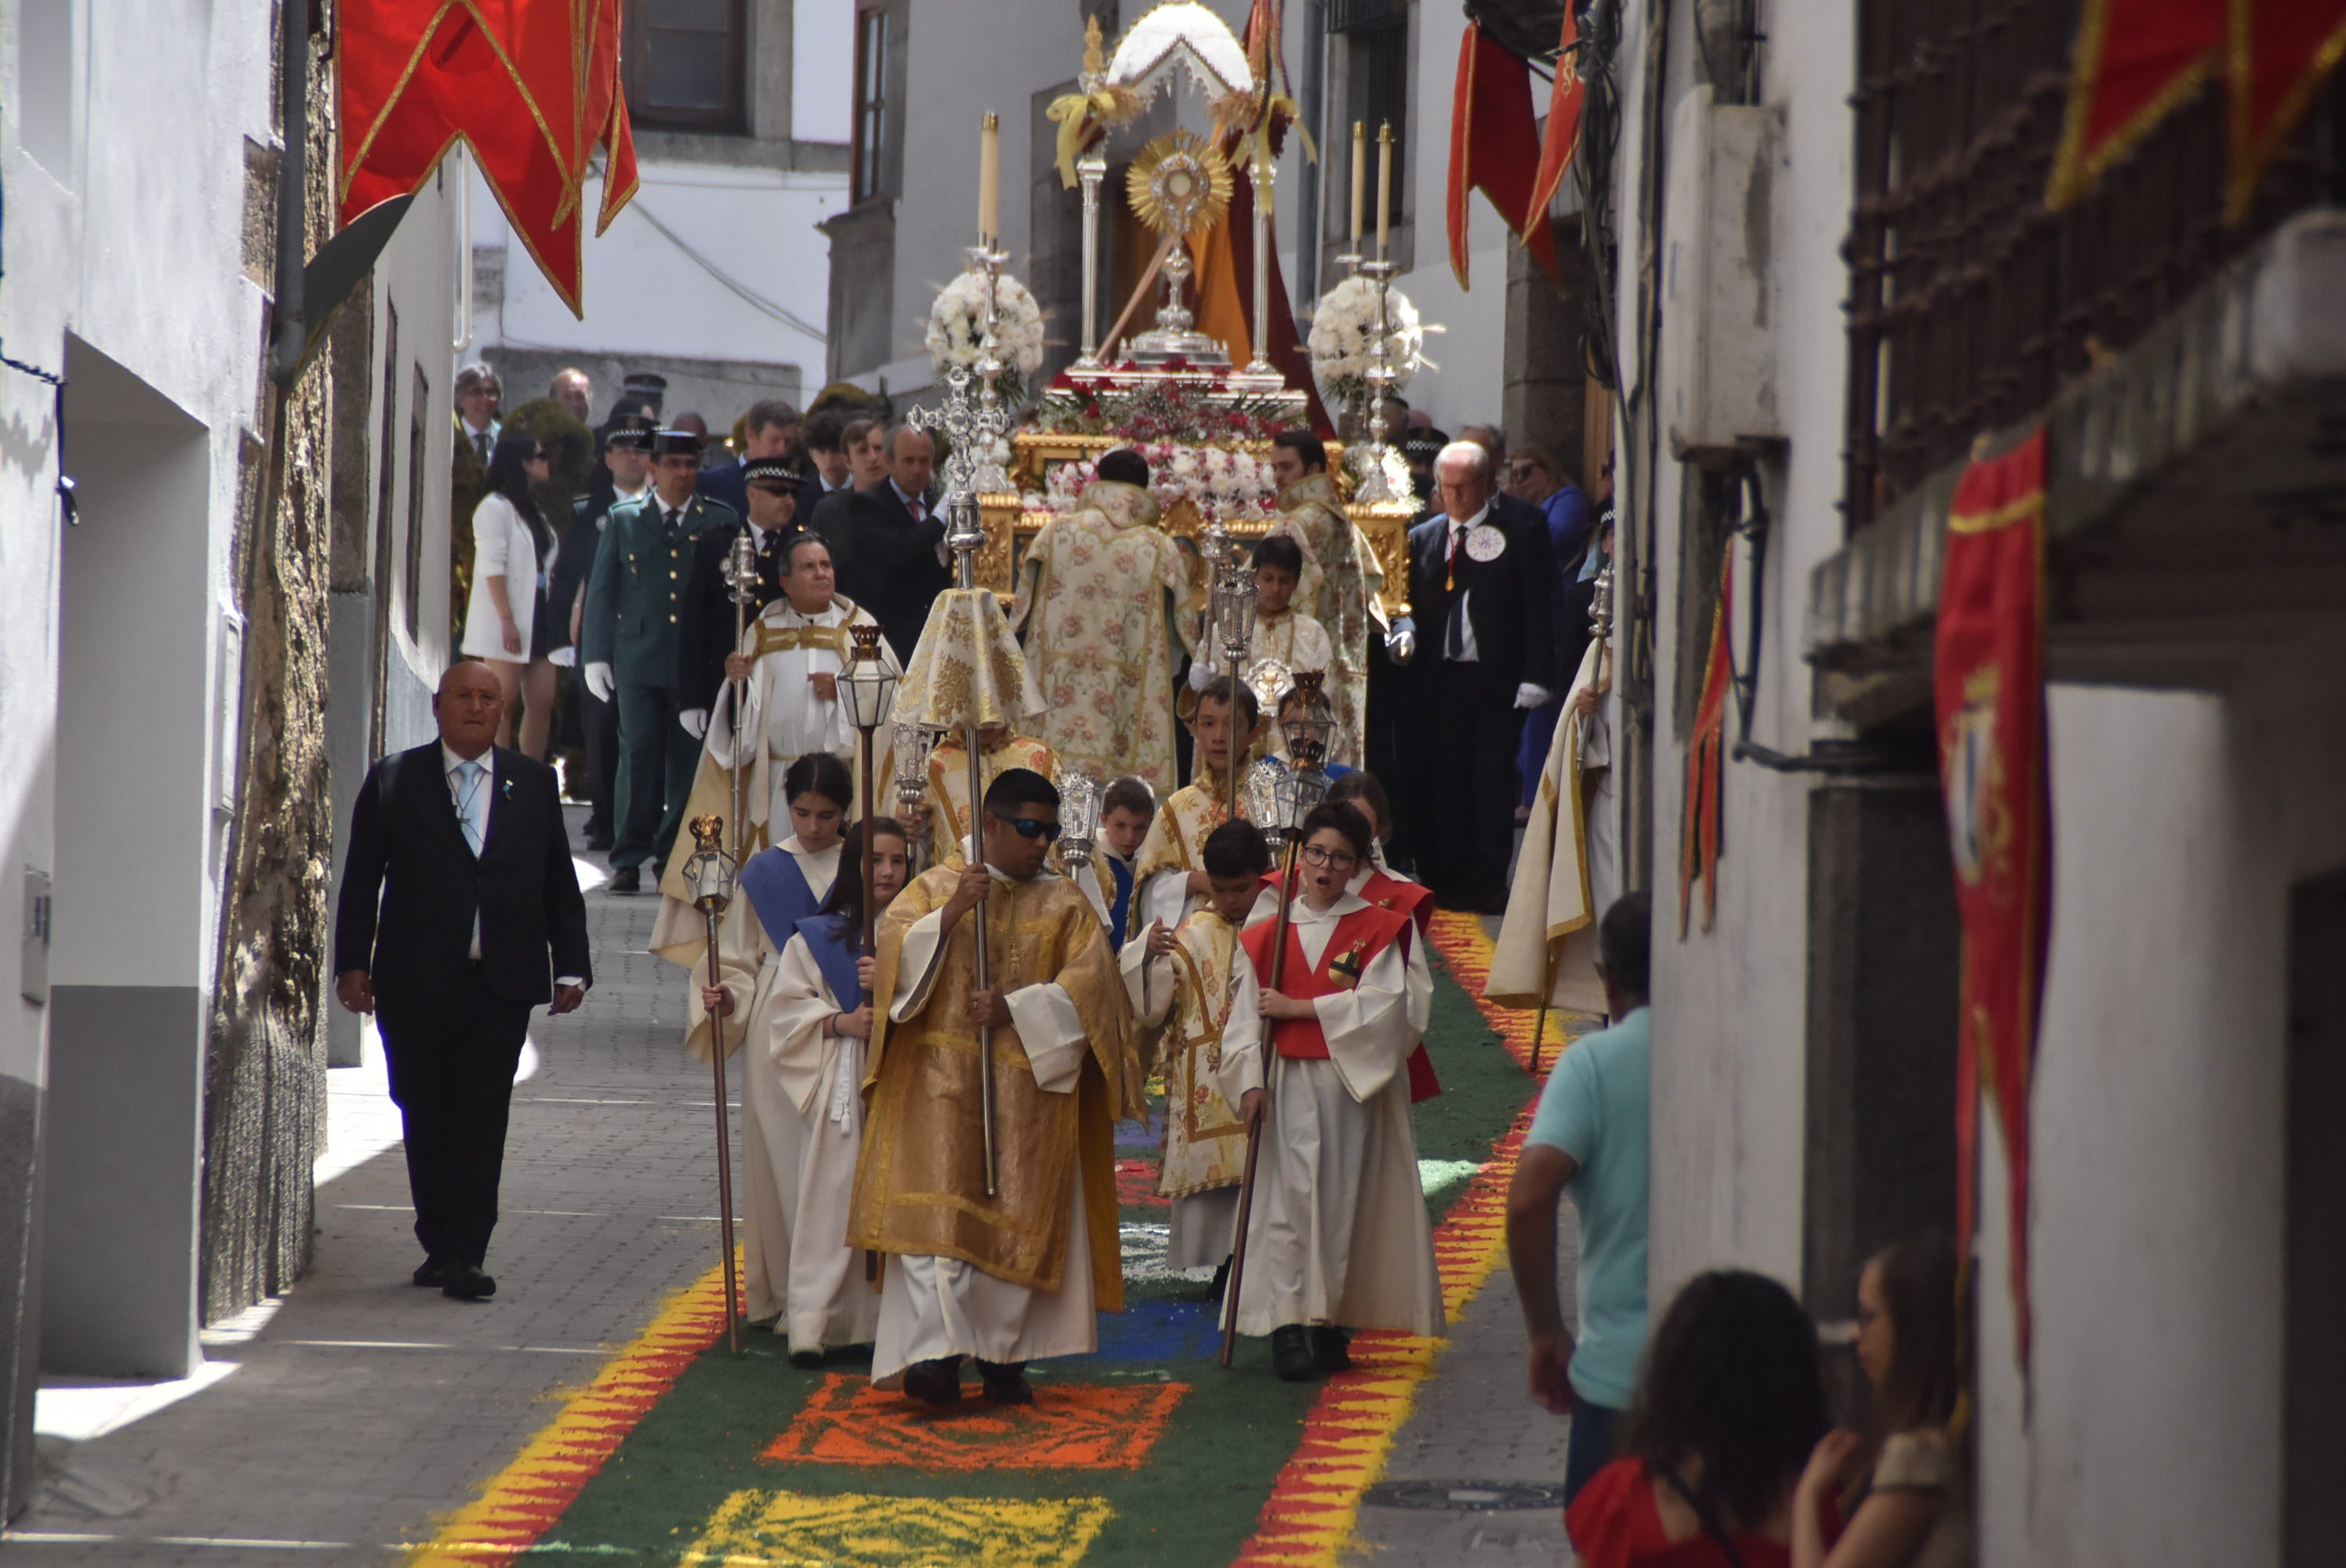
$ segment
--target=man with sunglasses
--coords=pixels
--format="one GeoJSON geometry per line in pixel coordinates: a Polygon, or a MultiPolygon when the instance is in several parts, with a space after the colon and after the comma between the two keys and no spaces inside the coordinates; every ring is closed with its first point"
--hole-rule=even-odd
{"type": "Polygon", "coordinates": [[[1002,772],[983,795],[979,866],[933,866],[898,895],[879,925],[870,1108],[847,1238],[852,1246],[896,1255],[885,1268],[872,1377],[933,1407],[960,1400],[964,1360],[974,1359],[985,1398],[1000,1405],[1032,1403],[1025,1362],[1096,1349],[1096,1309],[1122,1309],[1119,1251],[1094,1241],[1117,1234],[1112,1125],[1118,1115],[1145,1116],[1144,1077],[1135,1053],[1131,1013],[1113,951],[1087,897],[1046,864],[1059,833],[1058,792],[1042,774],[1018,767],[1002,772]],[[990,1035],[995,1180],[989,1193],[980,1081],[990,1035]],[[978,922],[986,930],[990,973],[976,967],[978,922]]]}

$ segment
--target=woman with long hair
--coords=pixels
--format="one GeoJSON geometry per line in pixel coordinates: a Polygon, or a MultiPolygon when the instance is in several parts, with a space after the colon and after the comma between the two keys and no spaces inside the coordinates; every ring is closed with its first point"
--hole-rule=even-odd
{"type": "Polygon", "coordinates": [[[1900,1243],[1870,1259],[1860,1277],[1857,1357],[1873,1393],[1873,1422],[1868,1434],[1836,1430],[1818,1444],[1800,1481],[1793,1520],[1793,1561],[1797,1568],[1959,1568],[1971,1561],[1969,1486],[1963,1443],[1950,1429],[1960,1389],[1957,1350],[1957,1257],[1952,1243],[1942,1236],[1900,1243]],[[1829,1507],[1848,1523],[1828,1553],[1829,1507]]]}
{"type": "Polygon", "coordinates": [[[1617,1458],[1586,1484],[1567,1512],[1567,1531],[1585,1568],[1788,1568],[1794,1488],[1828,1422],[1814,1327],[1786,1288],[1761,1274],[1716,1270],[1698,1276],[1681,1289],[1651,1340],[1617,1458]]]}
{"type": "Polygon", "coordinates": [[[556,676],[550,654],[568,638],[545,604],[556,538],[532,493],[550,474],[550,455],[531,433],[508,424],[494,447],[488,471],[489,490],[474,513],[474,562],[461,653],[489,663],[505,690],[505,712],[497,744],[513,745],[515,709],[522,709],[520,750],[542,760],[547,749],[556,676]]]}
{"type": "Polygon", "coordinates": [[[787,1078],[778,1065],[780,1014],[773,996],[780,959],[801,922],[820,911],[838,879],[844,858],[842,837],[852,794],[851,776],[836,756],[821,751],[798,758],[783,775],[791,833],[780,841],[749,857],[739,873],[736,895],[722,920],[719,943],[720,985],[709,985],[701,968],[688,989],[688,1049],[707,1061],[713,1019],[723,1023],[723,1048],[729,1054],[742,1047],[741,1105],[743,1153],[744,1286],[750,1322],[777,1319],[786,1308],[808,1124],[802,1103],[811,1084],[787,1078]]]}

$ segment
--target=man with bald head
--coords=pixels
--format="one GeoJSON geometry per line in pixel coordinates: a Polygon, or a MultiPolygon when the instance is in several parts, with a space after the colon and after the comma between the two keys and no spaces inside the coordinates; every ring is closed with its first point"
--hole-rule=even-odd
{"type": "Polygon", "coordinates": [[[818,527],[828,537],[835,558],[839,591],[872,614],[882,626],[887,644],[908,662],[924,626],[931,604],[952,581],[944,524],[927,494],[935,460],[935,447],[930,436],[915,425],[899,424],[886,433],[886,472],[878,481],[858,490],[852,505],[828,512],[818,527]]]}
{"type": "Polygon", "coordinates": [[[482,1267],[494,1226],[510,1095],[533,1009],[562,1014],[579,1006],[592,980],[584,901],[576,879],[553,769],[494,743],[505,708],[502,686],[487,665],[465,660],[449,667],[432,703],[440,733],[436,741],[380,759],[369,772],[353,809],[335,930],[337,995],[348,1010],[376,1014],[388,1061],[391,1096],[401,1109],[417,1237],[426,1256],[412,1280],[462,1300],[485,1300],[496,1288],[482,1267]]]}

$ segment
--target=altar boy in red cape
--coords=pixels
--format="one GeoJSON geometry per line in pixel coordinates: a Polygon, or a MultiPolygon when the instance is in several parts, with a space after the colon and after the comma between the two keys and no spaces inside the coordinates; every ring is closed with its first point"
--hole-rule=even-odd
{"type": "Polygon", "coordinates": [[[1346,1330],[1372,1328],[1437,1336],[1446,1324],[1411,1124],[1407,1059],[1422,1039],[1431,1011],[1432,983],[1423,944],[1408,915],[1372,906],[1347,888],[1372,853],[1372,833],[1359,810],[1344,803],[1317,807],[1301,824],[1300,875],[1279,987],[1269,985],[1277,921],[1257,920],[1241,937],[1261,986],[1260,1012],[1274,1023],[1268,1061],[1260,1038],[1225,1040],[1218,1082],[1246,1120],[1265,1115],[1264,1086],[1270,1090],[1237,1319],[1239,1333],[1271,1336],[1273,1368],[1282,1380],[1301,1380],[1350,1367],[1346,1330]]]}

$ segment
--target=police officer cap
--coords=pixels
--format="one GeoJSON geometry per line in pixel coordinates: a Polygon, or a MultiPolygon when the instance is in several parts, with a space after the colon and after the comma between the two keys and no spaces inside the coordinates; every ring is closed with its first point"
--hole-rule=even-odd
{"type": "Polygon", "coordinates": [[[791,468],[788,458],[779,457],[747,458],[741,464],[743,481],[749,484],[763,484],[785,489],[791,493],[797,492],[802,484],[801,476],[791,468]]]}
{"type": "Polygon", "coordinates": [[[689,430],[670,428],[658,430],[651,435],[651,449],[655,457],[688,456],[698,459],[702,453],[704,439],[700,433],[689,430]]]}
{"type": "Polygon", "coordinates": [[[606,446],[646,451],[650,447],[657,426],[648,414],[628,413],[617,416],[611,423],[606,439],[606,446]]]}
{"type": "Polygon", "coordinates": [[[653,372],[630,372],[625,378],[622,390],[624,393],[648,396],[656,401],[663,399],[668,386],[667,377],[653,372]]]}

